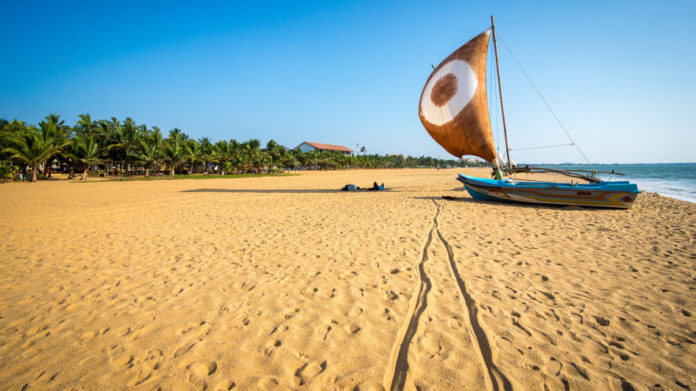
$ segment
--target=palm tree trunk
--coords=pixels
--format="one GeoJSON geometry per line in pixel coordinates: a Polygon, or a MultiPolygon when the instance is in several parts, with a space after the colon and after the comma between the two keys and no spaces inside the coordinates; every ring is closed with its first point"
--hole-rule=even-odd
{"type": "Polygon", "coordinates": [[[32,166],[32,182],[37,182],[37,166],[38,165],[34,164],[32,166]]]}
{"type": "Polygon", "coordinates": [[[83,172],[82,179],[82,180],[86,180],[87,178],[89,167],[86,167],[83,172]]]}
{"type": "Polygon", "coordinates": [[[175,170],[173,165],[171,169],[170,175],[173,176],[175,175],[175,170]]]}
{"type": "Polygon", "coordinates": [[[149,175],[150,168],[148,167],[146,167],[145,176],[148,177],[149,175]]]}

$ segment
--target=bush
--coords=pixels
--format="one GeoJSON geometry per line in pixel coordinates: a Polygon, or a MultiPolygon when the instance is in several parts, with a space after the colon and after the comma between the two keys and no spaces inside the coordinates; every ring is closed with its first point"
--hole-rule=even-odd
{"type": "Polygon", "coordinates": [[[0,161],[0,181],[5,182],[8,180],[12,180],[16,174],[18,170],[17,168],[8,161],[0,161]]]}

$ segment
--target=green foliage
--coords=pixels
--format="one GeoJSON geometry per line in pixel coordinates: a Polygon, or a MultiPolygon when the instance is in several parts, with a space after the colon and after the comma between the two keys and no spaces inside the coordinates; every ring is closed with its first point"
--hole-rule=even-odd
{"type": "Polygon", "coordinates": [[[4,183],[5,182],[14,178],[18,171],[18,168],[13,165],[10,161],[0,161],[0,181],[4,183]]]}
{"type": "Polygon", "coordinates": [[[170,132],[170,137],[165,140],[163,153],[164,160],[168,165],[170,170],[170,174],[174,175],[177,168],[185,159],[188,146],[186,144],[186,137],[179,132],[174,132],[179,130],[175,129],[170,132]]]}
{"type": "Polygon", "coordinates": [[[35,181],[37,169],[43,167],[55,165],[72,170],[82,170],[85,174],[90,167],[107,172],[151,174],[167,171],[173,176],[177,171],[208,172],[213,163],[217,165],[216,174],[261,174],[282,172],[286,170],[334,170],[352,168],[399,168],[464,166],[459,160],[441,160],[423,156],[417,157],[367,155],[365,147],[360,148],[362,153],[352,156],[346,156],[338,152],[320,151],[301,152],[298,148],[290,149],[270,139],[263,147],[257,138],[238,143],[235,139],[212,142],[209,138],[192,139],[181,129],[173,128],[165,139],[159,128],[138,124],[130,118],[121,121],[116,118],[93,121],[89,114],[81,114],[73,127],[67,126],[58,114],[50,114],[35,127],[17,120],[10,121],[0,120],[0,160],[10,161],[9,166],[30,169],[35,181]]]}
{"type": "Polygon", "coordinates": [[[40,164],[44,164],[52,157],[60,152],[67,143],[67,139],[63,138],[55,122],[51,121],[42,121],[40,124],[40,129],[22,124],[18,124],[19,128],[4,141],[8,144],[2,148],[3,153],[9,154],[10,159],[25,163],[31,167],[32,173],[32,181],[37,181],[37,169],[40,164]]]}

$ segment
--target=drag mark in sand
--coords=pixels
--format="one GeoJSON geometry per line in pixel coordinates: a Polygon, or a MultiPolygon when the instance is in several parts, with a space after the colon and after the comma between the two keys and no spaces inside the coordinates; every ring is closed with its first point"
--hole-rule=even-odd
{"type": "Polygon", "coordinates": [[[408,350],[417,329],[419,319],[427,306],[427,295],[431,288],[431,282],[424,269],[424,265],[428,258],[427,253],[433,237],[433,233],[437,228],[437,217],[440,212],[440,208],[438,207],[426,242],[423,248],[421,260],[418,266],[418,278],[419,284],[418,293],[412,301],[407,317],[409,320],[397,334],[396,342],[392,348],[389,364],[386,371],[384,381],[387,389],[391,391],[404,389],[409,367],[408,360],[408,350]]]}
{"type": "MultiPolygon", "coordinates": [[[[454,279],[456,280],[460,292],[464,300],[464,316],[470,333],[471,341],[477,351],[477,355],[483,368],[486,388],[490,391],[502,389],[507,390],[512,390],[511,382],[496,368],[492,361],[491,349],[484,331],[478,322],[477,311],[473,298],[468,294],[464,280],[461,277],[457,269],[452,248],[440,231],[437,221],[437,215],[436,213],[434,227],[440,240],[446,249],[448,255],[449,267],[454,279]],[[499,381],[502,385],[498,385],[499,381]]],[[[441,210],[441,206],[433,200],[438,209],[438,215],[441,210]]]]}

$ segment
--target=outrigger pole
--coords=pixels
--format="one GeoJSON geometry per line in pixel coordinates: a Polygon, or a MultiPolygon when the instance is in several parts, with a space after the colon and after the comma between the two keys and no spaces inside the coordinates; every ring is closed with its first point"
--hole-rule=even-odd
{"type": "Polygon", "coordinates": [[[499,93],[500,98],[502,119],[504,131],[506,149],[508,168],[510,171],[512,168],[509,149],[505,118],[503,101],[502,88],[500,80],[500,72],[498,58],[498,54],[496,36],[495,31],[494,18],[491,14],[491,24],[494,46],[497,73],[499,93]]]}

